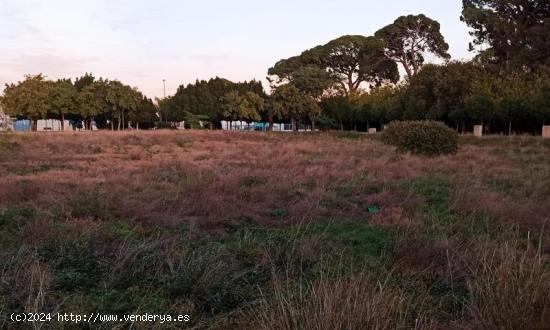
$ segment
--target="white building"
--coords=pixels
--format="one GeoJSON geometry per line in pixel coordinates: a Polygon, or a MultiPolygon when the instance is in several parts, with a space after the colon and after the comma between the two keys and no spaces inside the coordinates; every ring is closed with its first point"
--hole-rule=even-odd
{"type": "Polygon", "coordinates": [[[72,128],[69,121],[67,120],[64,121],[64,125],[62,125],[61,121],[56,119],[44,119],[40,120],[37,120],[36,126],[37,130],[37,131],[42,132],[53,131],[51,132],[65,131],[72,130],[72,128]]]}

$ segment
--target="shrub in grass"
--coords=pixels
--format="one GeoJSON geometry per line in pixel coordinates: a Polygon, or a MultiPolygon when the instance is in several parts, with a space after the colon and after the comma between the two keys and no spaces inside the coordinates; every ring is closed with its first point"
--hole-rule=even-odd
{"type": "Polygon", "coordinates": [[[402,152],[410,152],[417,155],[434,156],[457,153],[458,149],[458,136],[456,132],[449,128],[444,123],[433,121],[400,121],[389,124],[382,136],[382,141],[387,144],[395,146],[402,152]]]}

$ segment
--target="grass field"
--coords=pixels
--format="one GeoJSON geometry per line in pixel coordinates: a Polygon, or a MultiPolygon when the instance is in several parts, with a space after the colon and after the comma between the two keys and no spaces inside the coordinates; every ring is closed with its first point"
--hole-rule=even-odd
{"type": "MultiPolygon", "coordinates": [[[[189,131],[159,132],[0,135],[0,328],[19,328],[6,315],[15,311],[122,314],[189,314],[188,327],[220,329],[519,329],[550,329],[550,141],[532,137],[474,139],[462,136],[459,154],[429,159],[399,154],[373,137],[354,133],[308,134],[272,134],[189,131]]],[[[92,324],[92,328],[181,328],[182,324],[92,324]]],[[[43,324],[42,328],[90,328],[88,324],[52,323],[43,324]]]]}

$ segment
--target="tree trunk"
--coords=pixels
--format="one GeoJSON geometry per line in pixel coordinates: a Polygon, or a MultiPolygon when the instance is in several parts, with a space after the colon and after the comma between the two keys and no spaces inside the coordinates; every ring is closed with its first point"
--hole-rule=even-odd
{"type": "Polygon", "coordinates": [[[117,120],[117,131],[120,131],[121,125],[121,116],[120,111],[117,116],[118,117],[117,120]]]}
{"type": "Polygon", "coordinates": [[[410,67],[409,68],[409,64],[406,58],[402,58],[401,63],[403,66],[405,70],[407,75],[409,78],[413,76],[413,74],[410,67]]]}
{"type": "Polygon", "coordinates": [[[65,130],[64,123],[64,113],[61,113],[61,131],[64,131],[65,130]]]}
{"type": "Polygon", "coordinates": [[[272,132],[274,128],[273,127],[274,122],[273,115],[273,114],[270,110],[268,118],[269,123],[269,127],[268,130],[272,132]]]}
{"type": "Polygon", "coordinates": [[[312,132],[315,132],[315,120],[313,119],[311,120],[312,128],[312,132]]]}
{"type": "Polygon", "coordinates": [[[512,123],[510,120],[509,122],[508,135],[511,136],[512,134],[512,123]]]}
{"type": "Polygon", "coordinates": [[[353,95],[355,92],[355,87],[353,81],[353,74],[350,74],[348,77],[348,83],[349,95],[353,95]]]}

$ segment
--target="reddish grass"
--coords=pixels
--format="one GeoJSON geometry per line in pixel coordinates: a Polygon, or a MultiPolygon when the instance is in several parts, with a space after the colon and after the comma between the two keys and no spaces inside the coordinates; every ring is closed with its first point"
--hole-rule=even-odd
{"type": "MultiPolygon", "coordinates": [[[[238,253],[197,249],[192,256],[181,241],[205,239],[212,234],[250,224],[278,228],[330,220],[354,219],[359,228],[394,233],[383,245],[391,249],[376,257],[369,254],[365,260],[377,257],[380,265],[387,263],[399,286],[368,269],[351,276],[340,274],[305,283],[287,283],[281,274],[300,278],[303,264],[320,264],[327,255],[339,255],[335,247],[341,243],[314,236],[274,242],[244,251],[259,257],[262,267],[273,268],[272,298],[246,316],[245,323],[255,328],[389,328],[413,326],[428,328],[440,323],[442,328],[517,328],[516,322],[530,322],[539,328],[548,328],[548,272],[547,268],[550,209],[550,147],[533,139],[465,140],[457,155],[429,158],[400,154],[371,138],[343,139],[333,134],[298,135],[199,131],[0,134],[0,192],[0,210],[34,210],[33,216],[10,215],[2,238],[16,250],[26,246],[0,269],[1,285],[14,290],[12,298],[32,311],[58,303],[48,296],[55,267],[42,261],[36,253],[54,245],[72,247],[71,242],[87,242],[90,254],[101,256],[109,266],[109,281],[116,282],[145,273],[142,267],[150,267],[153,273],[197,273],[197,283],[207,289],[210,283],[223,283],[239,272],[238,253]],[[513,246],[499,243],[514,240],[516,235],[531,238],[513,246]],[[489,222],[491,230],[478,229],[477,220],[489,222]],[[367,208],[376,203],[381,211],[372,215],[367,208]],[[424,314],[425,301],[434,306],[424,314]],[[432,287],[440,288],[445,294],[432,293],[432,287]],[[303,292],[294,294],[298,284],[303,292]]],[[[186,309],[187,300],[178,300],[179,309],[186,309]]],[[[238,244],[247,245],[245,236],[238,244]]],[[[220,328],[228,326],[222,319],[220,328]]]]}
{"type": "Polygon", "coordinates": [[[550,203],[529,203],[525,198],[511,202],[506,196],[482,193],[471,187],[493,179],[518,177],[523,174],[521,165],[508,153],[494,152],[498,146],[465,145],[457,155],[426,159],[408,155],[397,155],[393,149],[369,139],[351,140],[339,139],[331,135],[297,135],[187,131],[183,132],[139,132],[129,133],[109,132],[13,135],[8,138],[15,146],[0,163],[5,170],[0,173],[0,208],[27,202],[41,208],[68,204],[76,195],[102,185],[106,204],[122,217],[153,223],[168,221],[196,223],[204,227],[212,227],[229,222],[259,222],[275,225],[279,223],[309,221],[313,219],[364,215],[364,203],[375,202],[382,204],[384,211],[373,219],[379,225],[407,225],[414,222],[415,196],[404,196],[388,191],[378,195],[361,189],[370,184],[381,187],[394,182],[436,173],[448,176],[464,193],[456,197],[455,207],[472,211],[484,210],[502,220],[527,226],[540,226],[548,216],[550,203]],[[351,196],[338,196],[338,187],[354,184],[351,196]],[[281,219],[272,219],[267,215],[273,210],[285,210],[286,216],[281,219]],[[361,172],[368,176],[367,182],[353,182],[361,172]]]}

